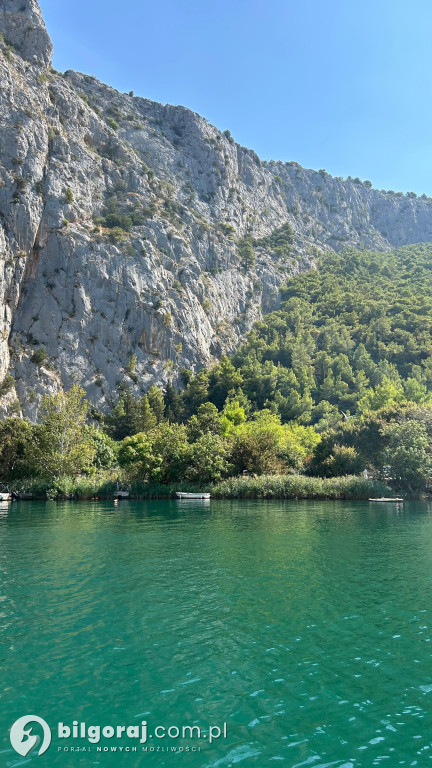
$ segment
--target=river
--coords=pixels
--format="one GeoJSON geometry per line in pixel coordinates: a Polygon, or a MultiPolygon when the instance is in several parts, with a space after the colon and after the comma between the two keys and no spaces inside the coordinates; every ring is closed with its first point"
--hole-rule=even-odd
{"type": "MultiPolygon", "coordinates": [[[[429,765],[432,760],[432,646],[432,506],[416,502],[399,507],[358,502],[138,501],[120,502],[13,503],[0,509],[0,749],[2,765],[56,766],[179,766],[220,768],[274,765],[351,768],[429,765]],[[44,754],[20,755],[11,748],[9,729],[23,715],[38,715],[52,728],[52,744],[44,754]],[[85,730],[73,737],[73,722],[85,730]]],[[[33,724],[32,735],[43,735],[41,724],[33,724]]]]}

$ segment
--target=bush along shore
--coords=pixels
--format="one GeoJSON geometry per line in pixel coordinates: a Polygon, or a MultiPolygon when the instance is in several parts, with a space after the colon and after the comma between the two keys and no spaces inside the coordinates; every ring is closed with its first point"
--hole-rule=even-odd
{"type": "Polygon", "coordinates": [[[338,499],[363,500],[373,497],[378,497],[387,495],[392,491],[383,483],[356,476],[348,476],[328,478],[312,477],[301,475],[273,475],[271,476],[231,478],[220,482],[211,489],[214,496],[218,498],[233,499],[338,499]]]}
{"type": "MultiPolygon", "coordinates": [[[[203,486],[189,483],[179,483],[171,484],[132,482],[128,485],[131,499],[165,499],[176,498],[176,491],[192,492],[207,491],[216,499],[318,499],[363,500],[373,497],[389,495],[392,490],[383,483],[356,476],[349,476],[329,478],[311,477],[300,475],[264,475],[255,477],[251,476],[234,477],[203,486]]],[[[37,500],[54,500],[69,499],[78,500],[99,499],[113,499],[117,486],[116,480],[103,478],[83,478],[74,479],[68,478],[59,478],[54,482],[45,482],[28,480],[15,484],[14,491],[30,493],[37,500]]]]}

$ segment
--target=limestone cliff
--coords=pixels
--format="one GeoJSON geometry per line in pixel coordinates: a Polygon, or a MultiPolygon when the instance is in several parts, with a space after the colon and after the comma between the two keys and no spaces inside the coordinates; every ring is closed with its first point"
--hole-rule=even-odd
{"type": "Polygon", "coordinates": [[[233,350],[255,319],[278,305],[280,284],[292,273],[313,266],[316,249],[340,249],[347,245],[380,249],[421,241],[432,241],[432,200],[382,193],[361,182],[338,180],[321,171],[305,170],[296,163],[266,163],[187,108],[160,104],[119,92],[89,76],[70,71],[60,75],[49,66],[52,47],[36,0],[0,0],[0,149],[0,382],[2,413],[15,409],[17,397],[25,414],[35,415],[40,394],[79,381],[94,404],[102,409],[118,384],[126,380],[139,392],[155,381],[175,380],[181,367],[204,367],[223,352],[233,350]],[[272,233],[289,223],[294,238],[287,252],[275,247],[272,233]],[[241,256],[245,237],[254,240],[254,259],[241,256]]]}

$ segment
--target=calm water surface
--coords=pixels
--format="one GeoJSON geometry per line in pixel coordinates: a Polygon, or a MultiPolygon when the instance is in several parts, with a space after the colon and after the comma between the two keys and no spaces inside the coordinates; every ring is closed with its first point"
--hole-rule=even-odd
{"type": "MultiPolygon", "coordinates": [[[[112,503],[22,503],[0,510],[0,765],[11,766],[165,766],[216,767],[273,765],[352,768],[432,765],[432,508],[426,504],[406,504],[403,510],[360,503],[256,502],[123,502],[116,509],[112,503]],[[58,720],[70,725],[74,719],[89,725],[137,725],[146,719],[148,726],[199,725],[207,736],[209,725],[228,724],[227,738],[208,743],[208,738],[159,740],[163,748],[201,746],[201,752],[173,752],[97,753],[58,752],[59,745],[90,746],[86,740],[62,742],[54,732],[52,745],[45,755],[21,757],[12,750],[7,732],[17,717],[38,714],[56,729],[58,720]]],[[[101,738],[100,747],[127,743],[101,738]]]]}

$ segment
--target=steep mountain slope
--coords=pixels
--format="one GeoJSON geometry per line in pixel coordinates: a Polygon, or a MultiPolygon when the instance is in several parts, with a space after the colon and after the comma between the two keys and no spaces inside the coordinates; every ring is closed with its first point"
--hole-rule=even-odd
{"type": "Polygon", "coordinates": [[[181,367],[200,368],[225,351],[232,351],[256,319],[279,306],[279,289],[286,276],[313,267],[316,249],[339,250],[346,245],[382,250],[410,243],[432,240],[432,201],[380,192],[361,182],[335,179],[324,172],[305,170],[296,163],[267,163],[189,110],[119,93],[91,77],[70,71],[62,75],[50,68],[51,45],[36,0],[0,0],[0,30],[4,38],[0,46],[0,304],[0,390],[4,411],[14,409],[17,396],[25,413],[34,415],[40,395],[79,380],[93,402],[102,409],[118,383],[126,379],[140,391],[152,383],[175,379],[181,367]]]}

